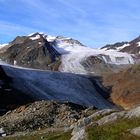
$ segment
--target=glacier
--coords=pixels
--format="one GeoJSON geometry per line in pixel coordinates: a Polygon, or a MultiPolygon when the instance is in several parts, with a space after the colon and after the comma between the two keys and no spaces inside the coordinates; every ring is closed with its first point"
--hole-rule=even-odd
{"type": "MultiPolygon", "coordinates": [[[[95,49],[82,45],[78,43],[79,44],[69,42],[68,40],[71,40],[68,38],[63,38],[59,39],[52,37],[55,42],[55,43],[51,45],[62,55],[61,59],[62,63],[60,67],[60,71],[65,72],[69,72],[79,74],[86,74],[88,73],[85,69],[81,63],[89,57],[91,56],[95,56],[101,59],[106,63],[108,64],[123,65],[134,64],[135,62],[135,61],[132,54],[125,53],[116,51],[117,50],[107,50],[109,51],[99,49],[95,49]]],[[[49,38],[48,41],[50,40],[49,38]]]]}
{"type": "MultiPolygon", "coordinates": [[[[83,65],[82,63],[86,61],[90,56],[94,56],[98,58],[107,65],[117,65],[118,67],[121,65],[128,65],[133,64],[135,63],[135,59],[134,55],[126,53],[120,52],[118,51],[120,50],[112,50],[96,49],[89,47],[86,46],[82,44],[78,41],[71,38],[59,36],[53,36],[47,35],[43,33],[33,33],[27,36],[32,40],[37,40],[41,37],[42,39],[42,37],[49,42],[52,49],[59,53],[61,56],[61,64],[59,68],[59,71],[64,72],[68,72],[78,74],[89,74],[89,72],[83,65]]],[[[125,47],[130,44],[123,44],[125,45],[121,46],[121,49],[125,47]]],[[[95,73],[94,70],[92,71],[90,71],[90,73],[95,73]]],[[[50,52],[50,56],[52,53],[54,52],[50,52]]],[[[41,45],[39,41],[39,45],[41,45]]],[[[91,66],[94,67],[94,66],[95,65],[91,66]]]]}

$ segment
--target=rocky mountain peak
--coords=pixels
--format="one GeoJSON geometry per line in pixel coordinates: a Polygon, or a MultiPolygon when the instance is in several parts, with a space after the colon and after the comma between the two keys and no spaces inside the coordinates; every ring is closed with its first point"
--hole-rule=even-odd
{"type": "Polygon", "coordinates": [[[60,55],[51,45],[44,37],[44,35],[40,33],[35,33],[28,36],[19,36],[14,39],[9,45],[9,46],[5,51],[0,54],[2,60],[7,62],[7,63],[19,65],[25,67],[35,68],[40,69],[57,70],[57,68],[59,64],[59,59],[60,55]]]}
{"type": "Polygon", "coordinates": [[[131,43],[134,42],[132,43],[136,42],[134,43],[140,42],[140,36],[138,36],[138,37],[131,41],[131,43]]]}
{"type": "Polygon", "coordinates": [[[129,42],[119,42],[112,44],[108,44],[101,48],[101,49],[106,50],[111,50],[109,49],[113,50],[117,50],[118,47],[119,49],[119,47],[124,45],[128,43],[129,42]]]}
{"type": "Polygon", "coordinates": [[[127,42],[118,42],[114,44],[109,44],[101,48],[101,50],[106,50],[104,51],[111,50],[116,50],[122,52],[130,53],[131,54],[136,54],[134,55],[139,56],[140,52],[140,36],[138,36],[138,37],[131,41],[127,42]]]}
{"type": "Polygon", "coordinates": [[[68,43],[69,45],[73,45],[86,46],[84,45],[80,42],[79,41],[72,38],[68,38],[61,36],[57,36],[56,39],[56,41],[63,41],[64,43],[68,43]]]}

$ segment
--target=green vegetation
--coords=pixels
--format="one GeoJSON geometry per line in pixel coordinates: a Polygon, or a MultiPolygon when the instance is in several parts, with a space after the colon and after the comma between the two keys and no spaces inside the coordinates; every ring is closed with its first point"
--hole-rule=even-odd
{"type": "MultiPolygon", "coordinates": [[[[86,129],[87,135],[87,139],[90,140],[140,140],[140,138],[137,137],[131,134],[130,134],[129,130],[130,130],[136,127],[140,126],[140,118],[136,118],[132,119],[122,119],[117,121],[113,123],[109,123],[101,126],[90,126],[87,128],[86,129]]],[[[50,132],[46,133],[44,130],[45,133],[40,133],[39,131],[33,134],[30,134],[22,136],[18,136],[8,137],[2,138],[2,140],[69,140],[71,137],[71,132],[50,132]]]]}
{"type": "Polygon", "coordinates": [[[88,134],[88,140],[140,140],[140,138],[134,136],[130,134],[128,130],[136,127],[140,126],[140,118],[136,118],[134,119],[130,119],[132,120],[127,119],[119,120],[111,124],[108,124],[100,126],[91,126],[86,129],[86,131],[88,134]]]}
{"type": "Polygon", "coordinates": [[[62,132],[58,134],[54,133],[56,134],[49,133],[51,134],[46,133],[42,134],[37,133],[33,135],[31,134],[32,135],[19,136],[7,137],[0,139],[1,140],[69,140],[71,137],[71,132],[67,132],[63,133],[62,132]]]}

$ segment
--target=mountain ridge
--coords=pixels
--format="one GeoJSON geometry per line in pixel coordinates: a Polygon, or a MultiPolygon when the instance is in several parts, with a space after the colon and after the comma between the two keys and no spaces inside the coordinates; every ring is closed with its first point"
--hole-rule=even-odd
{"type": "MultiPolygon", "coordinates": [[[[42,34],[44,33],[35,33],[27,36],[19,37],[19,36],[7,45],[6,46],[1,48],[0,51],[0,59],[6,61],[11,64],[14,64],[25,67],[41,69],[52,70],[67,72],[81,74],[87,74],[91,73],[92,74],[96,74],[96,68],[97,66],[99,70],[103,68],[107,69],[104,71],[115,71],[114,65],[116,69],[120,69],[122,66],[120,65],[125,65],[124,68],[127,65],[134,64],[137,60],[132,54],[124,53],[125,52],[111,51],[105,51],[101,49],[94,49],[86,46],[81,43],[77,40],[60,36],[53,37],[53,36],[42,34]]],[[[103,69],[102,71],[97,72],[99,74],[103,73],[103,69]]]]}
{"type": "Polygon", "coordinates": [[[140,52],[140,36],[138,36],[138,37],[130,41],[122,42],[118,42],[114,44],[109,44],[101,48],[103,50],[116,50],[122,52],[126,52],[131,54],[135,54],[135,55],[139,56],[140,52]]]}

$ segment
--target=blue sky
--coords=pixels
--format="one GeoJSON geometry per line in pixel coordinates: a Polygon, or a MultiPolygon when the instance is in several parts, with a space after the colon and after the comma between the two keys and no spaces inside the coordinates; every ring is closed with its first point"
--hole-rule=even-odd
{"type": "Polygon", "coordinates": [[[114,43],[118,41],[124,41],[131,40],[140,35],[140,30],[139,32],[140,26],[140,0],[0,0],[0,43],[10,42],[15,36],[20,35],[25,35],[29,34],[33,32],[43,32],[52,35],[62,35],[67,37],[71,37],[77,39],[87,46],[94,47],[100,47],[106,44],[110,43],[114,43]]]}

